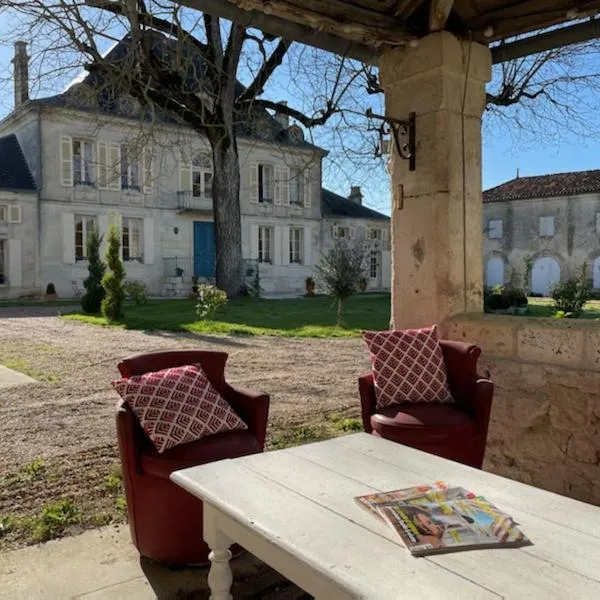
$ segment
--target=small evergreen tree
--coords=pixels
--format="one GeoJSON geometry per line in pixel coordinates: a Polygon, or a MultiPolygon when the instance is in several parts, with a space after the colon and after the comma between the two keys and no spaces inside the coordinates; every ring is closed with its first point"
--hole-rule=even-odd
{"type": "Polygon", "coordinates": [[[342,319],[344,302],[356,292],[360,280],[363,275],[366,250],[362,245],[352,245],[342,238],[322,257],[315,270],[319,281],[330,295],[337,303],[337,323],[340,327],[343,323],[342,319]]]}
{"type": "Polygon", "coordinates": [[[104,299],[105,291],[102,285],[102,281],[106,268],[100,257],[100,250],[101,238],[95,228],[94,228],[88,238],[86,246],[87,250],[88,266],[88,276],[84,282],[84,287],[86,291],[81,300],[81,304],[84,312],[94,314],[100,312],[102,300],[104,299]]]}
{"type": "Polygon", "coordinates": [[[123,285],[125,275],[125,271],[120,256],[120,229],[112,222],[108,230],[107,240],[106,259],[108,270],[102,279],[102,286],[105,291],[105,297],[102,301],[101,306],[102,315],[109,321],[115,321],[121,318],[123,315],[122,309],[125,297],[125,293],[123,285]]]}

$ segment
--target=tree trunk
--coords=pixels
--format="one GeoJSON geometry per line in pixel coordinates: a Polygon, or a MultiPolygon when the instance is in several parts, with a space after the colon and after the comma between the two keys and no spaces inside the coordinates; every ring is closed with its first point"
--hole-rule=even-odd
{"type": "Polygon", "coordinates": [[[342,316],[343,310],[343,300],[342,298],[338,298],[337,303],[337,325],[341,327],[343,324],[342,316]]]}
{"type": "Polygon", "coordinates": [[[242,292],[243,282],[241,226],[240,191],[240,172],[238,151],[233,132],[224,127],[219,129],[219,135],[208,135],[212,147],[214,172],[213,179],[213,208],[215,232],[216,258],[216,286],[225,291],[229,297],[236,297],[242,292]]]}

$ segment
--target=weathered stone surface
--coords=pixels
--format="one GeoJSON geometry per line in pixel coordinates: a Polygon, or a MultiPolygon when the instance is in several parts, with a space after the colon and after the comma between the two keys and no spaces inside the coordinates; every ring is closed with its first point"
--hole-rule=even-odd
{"type": "Polygon", "coordinates": [[[564,462],[567,441],[569,437],[569,432],[560,432],[547,427],[538,429],[522,429],[511,445],[505,444],[503,451],[505,455],[514,459],[519,465],[521,461],[529,459],[539,462],[540,466],[546,463],[564,462]]]}
{"type": "Polygon", "coordinates": [[[600,370],[600,328],[596,322],[585,332],[585,362],[591,369],[600,370]]]}
{"type": "Polygon", "coordinates": [[[543,396],[535,395],[513,395],[511,394],[494,404],[492,416],[494,421],[511,427],[526,428],[535,428],[543,425],[548,422],[550,403],[548,399],[543,396]]]}
{"type": "Polygon", "coordinates": [[[584,331],[580,329],[571,329],[564,327],[560,329],[550,326],[531,326],[521,327],[517,333],[517,355],[520,359],[536,363],[555,364],[577,367],[581,366],[584,353],[584,331]]]}
{"type": "MultiPolygon", "coordinates": [[[[584,434],[575,434],[568,440],[567,453],[568,457],[573,459],[578,462],[586,463],[596,465],[600,462],[600,437],[584,434]]],[[[598,467],[598,475],[600,479],[600,467],[598,467]]]]}
{"type": "Polygon", "coordinates": [[[589,419],[588,404],[588,397],[577,389],[558,385],[552,387],[552,394],[550,410],[550,420],[553,426],[560,430],[577,431],[588,423],[589,419]]]}
{"type": "Polygon", "coordinates": [[[468,341],[477,344],[486,355],[513,357],[516,352],[516,329],[494,316],[487,315],[476,319],[460,317],[453,318],[445,324],[445,330],[451,339],[468,341]]]}

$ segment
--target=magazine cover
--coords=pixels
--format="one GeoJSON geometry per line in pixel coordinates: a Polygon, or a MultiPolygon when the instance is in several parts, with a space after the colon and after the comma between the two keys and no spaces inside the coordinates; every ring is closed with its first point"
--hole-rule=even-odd
{"type": "Polygon", "coordinates": [[[441,502],[453,499],[475,497],[475,495],[461,487],[451,487],[446,483],[442,481],[438,481],[430,485],[420,485],[402,489],[379,493],[360,496],[355,498],[356,502],[375,516],[380,519],[385,520],[377,509],[383,506],[395,504],[399,502],[405,502],[417,505],[419,504],[441,502]]]}
{"type": "Polygon", "coordinates": [[[400,502],[380,505],[377,509],[381,515],[399,534],[413,555],[417,556],[451,551],[490,547],[510,547],[526,545],[531,543],[519,529],[511,518],[482,497],[470,497],[437,502],[413,504],[409,502],[400,502]]]}

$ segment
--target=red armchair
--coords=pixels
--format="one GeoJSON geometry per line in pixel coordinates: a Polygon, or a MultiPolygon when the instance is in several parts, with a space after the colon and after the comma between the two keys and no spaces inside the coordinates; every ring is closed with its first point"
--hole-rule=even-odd
{"type": "Polygon", "coordinates": [[[248,426],[248,430],[227,432],[205,437],[197,441],[177,446],[159,454],[141,427],[133,412],[121,401],[117,407],[117,431],[130,529],[133,542],[142,556],[158,561],[173,564],[201,564],[207,562],[209,549],[203,539],[202,502],[169,480],[169,475],[176,470],[214,461],[262,452],[265,440],[269,403],[269,395],[242,391],[234,388],[225,382],[224,371],[228,355],[223,352],[181,350],[139,354],[125,359],[117,365],[123,378],[172,367],[199,363],[211,382],[248,426]]]}
{"type": "Polygon", "coordinates": [[[481,351],[476,345],[442,340],[441,344],[450,390],[456,402],[452,404],[430,403],[403,403],[377,409],[374,384],[372,373],[361,376],[359,380],[363,424],[365,432],[480,469],[484,458],[493,392],[492,381],[477,376],[476,367],[481,351]]]}

